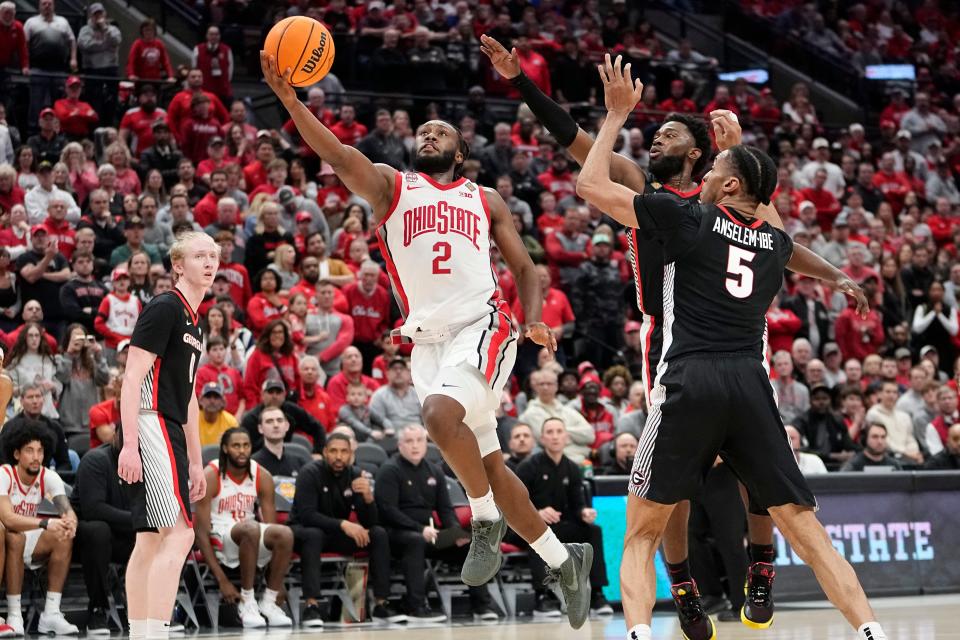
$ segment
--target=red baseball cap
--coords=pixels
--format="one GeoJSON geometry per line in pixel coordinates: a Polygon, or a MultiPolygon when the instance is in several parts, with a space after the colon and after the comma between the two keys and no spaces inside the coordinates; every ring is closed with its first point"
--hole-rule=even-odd
{"type": "Polygon", "coordinates": [[[299,211],[295,216],[295,220],[297,223],[306,221],[308,222],[312,221],[312,217],[310,213],[306,211],[299,211]]]}
{"type": "Polygon", "coordinates": [[[49,231],[45,225],[41,224],[36,224],[30,227],[31,236],[41,232],[49,234],[49,231]]]}
{"type": "Polygon", "coordinates": [[[577,369],[578,375],[583,376],[586,371],[591,370],[596,371],[596,367],[589,361],[585,361],[579,364],[577,369]]]}
{"type": "Polygon", "coordinates": [[[624,332],[629,333],[637,331],[641,331],[642,327],[641,323],[634,321],[627,321],[624,327],[624,332]]]}
{"type": "Polygon", "coordinates": [[[48,115],[56,117],[55,111],[52,108],[48,107],[43,109],[42,109],[39,115],[41,119],[47,116],[48,115]]]}
{"type": "Polygon", "coordinates": [[[65,83],[67,87],[68,86],[82,84],[82,79],[77,76],[72,75],[67,78],[65,83]]]}
{"type": "Polygon", "coordinates": [[[602,386],[599,376],[593,373],[588,374],[583,376],[579,381],[578,390],[582,390],[586,385],[592,382],[599,386],[602,386]]]}

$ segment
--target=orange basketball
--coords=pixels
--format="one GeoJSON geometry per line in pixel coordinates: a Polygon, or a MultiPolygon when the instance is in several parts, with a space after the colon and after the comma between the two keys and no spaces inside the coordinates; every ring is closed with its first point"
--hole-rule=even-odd
{"type": "Polygon", "coordinates": [[[264,50],[275,57],[278,72],[282,75],[288,67],[292,69],[290,84],[296,87],[303,87],[317,82],[328,73],[334,60],[335,50],[333,38],[326,26],[314,19],[302,16],[287,17],[274,25],[268,34],[264,43],[264,50]]]}

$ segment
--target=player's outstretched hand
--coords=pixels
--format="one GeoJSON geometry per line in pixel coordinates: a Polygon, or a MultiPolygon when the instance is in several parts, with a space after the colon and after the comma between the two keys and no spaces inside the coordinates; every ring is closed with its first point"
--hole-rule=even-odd
{"type": "Polygon", "coordinates": [[[277,64],[274,56],[269,54],[265,51],[261,49],[260,54],[261,68],[265,80],[268,85],[285,105],[297,100],[296,90],[289,83],[289,78],[292,71],[289,67],[281,74],[277,72],[277,64]]]}
{"type": "Polygon", "coordinates": [[[720,150],[725,150],[740,143],[742,138],[742,130],[737,116],[734,112],[723,109],[718,109],[710,112],[710,117],[714,132],[717,145],[720,150]]]}
{"type": "Polygon", "coordinates": [[[206,478],[203,470],[203,466],[199,464],[190,464],[188,469],[190,492],[189,498],[192,503],[198,502],[206,495],[206,478]]]}
{"type": "Polygon", "coordinates": [[[537,322],[527,326],[524,336],[530,339],[535,343],[541,346],[546,347],[552,352],[556,352],[557,348],[557,341],[555,336],[549,326],[542,322],[537,322]]]}
{"type": "Polygon", "coordinates": [[[495,39],[485,34],[480,36],[481,46],[481,50],[490,60],[492,65],[499,74],[507,79],[511,79],[520,75],[521,71],[516,50],[515,48],[508,52],[504,46],[495,39]]]}
{"type": "Polygon", "coordinates": [[[622,68],[622,56],[618,55],[612,63],[610,55],[606,53],[604,64],[598,66],[601,79],[604,87],[605,103],[608,112],[624,117],[633,111],[642,96],[643,88],[642,82],[638,79],[634,81],[631,75],[631,63],[622,68]]]}
{"type": "Polygon", "coordinates": [[[851,279],[845,277],[838,280],[836,284],[837,289],[847,295],[855,298],[857,305],[857,312],[862,318],[866,318],[869,308],[869,303],[861,287],[851,279]]]}
{"type": "Polygon", "coordinates": [[[134,484],[142,480],[142,462],[139,451],[136,445],[126,446],[122,448],[118,458],[118,474],[120,479],[130,484],[134,484]]]}

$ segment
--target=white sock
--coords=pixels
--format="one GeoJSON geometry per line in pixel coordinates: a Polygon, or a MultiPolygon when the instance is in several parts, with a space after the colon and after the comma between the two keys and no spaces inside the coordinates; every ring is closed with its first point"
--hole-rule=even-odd
{"type": "Polygon", "coordinates": [[[147,619],[141,619],[139,620],[131,619],[129,621],[129,636],[130,640],[145,640],[147,633],[147,619]]]}
{"type": "Polygon", "coordinates": [[[255,599],[255,594],[253,589],[241,589],[241,598],[244,603],[254,601],[255,599]]]}
{"type": "Polygon", "coordinates": [[[61,593],[53,592],[48,591],[46,596],[44,613],[48,615],[54,615],[59,613],[62,595],[61,593]]]}
{"type": "Polygon", "coordinates": [[[8,616],[18,616],[22,618],[21,595],[17,594],[18,595],[7,595],[7,602],[8,616]]]}
{"type": "Polygon", "coordinates": [[[858,636],[861,640],[888,640],[880,624],[875,621],[871,621],[864,624],[859,627],[857,632],[858,636]]]}
{"type": "Polygon", "coordinates": [[[472,513],[472,519],[477,521],[488,522],[495,521],[500,518],[500,512],[495,504],[494,497],[492,490],[488,487],[486,494],[478,498],[468,497],[472,513]]]}
{"type": "Polygon", "coordinates": [[[638,624],[629,629],[627,636],[629,640],[652,640],[652,634],[651,627],[646,624],[638,624]]]}
{"type": "Polygon", "coordinates": [[[158,639],[162,640],[169,637],[169,620],[148,619],[146,622],[146,638],[151,639],[158,639]]]}
{"type": "Polygon", "coordinates": [[[267,588],[263,592],[262,598],[262,602],[266,604],[276,604],[278,593],[277,591],[267,588]]]}
{"type": "Polygon", "coordinates": [[[548,527],[545,533],[539,538],[530,544],[531,548],[536,552],[551,569],[558,569],[569,556],[569,553],[550,528],[548,527]]]}

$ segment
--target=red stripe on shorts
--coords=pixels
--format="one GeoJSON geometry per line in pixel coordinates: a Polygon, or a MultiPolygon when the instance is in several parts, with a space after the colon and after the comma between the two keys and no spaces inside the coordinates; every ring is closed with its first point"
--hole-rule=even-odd
{"type": "Polygon", "coordinates": [[[496,313],[500,314],[500,324],[491,338],[490,345],[487,351],[487,361],[484,373],[486,379],[491,385],[495,373],[497,356],[499,350],[508,336],[510,331],[510,315],[504,311],[505,302],[502,300],[496,300],[497,309],[496,313]]]}

